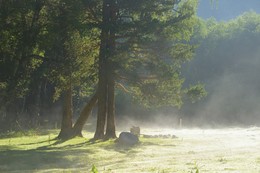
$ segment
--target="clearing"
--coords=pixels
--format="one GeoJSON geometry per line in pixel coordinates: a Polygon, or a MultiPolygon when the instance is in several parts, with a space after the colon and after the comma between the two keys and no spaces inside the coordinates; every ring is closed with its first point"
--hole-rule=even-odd
{"type": "Polygon", "coordinates": [[[141,143],[131,148],[121,147],[114,143],[114,141],[98,142],[93,143],[89,140],[94,134],[90,132],[84,132],[85,138],[76,138],[62,143],[53,139],[58,135],[58,130],[51,130],[44,133],[36,132],[30,134],[14,136],[16,135],[2,135],[0,139],[0,172],[21,172],[25,173],[36,172],[48,173],[57,172],[91,172],[92,165],[95,165],[100,173],[171,173],[175,172],[182,173],[192,173],[197,171],[201,172],[220,173],[231,172],[260,173],[260,128],[255,127],[249,128],[206,129],[184,129],[180,130],[172,129],[141,129],[141,133],[153,135],[160,134],[168,134],[175,135],[179,138],[140,138],[141,143]]]}

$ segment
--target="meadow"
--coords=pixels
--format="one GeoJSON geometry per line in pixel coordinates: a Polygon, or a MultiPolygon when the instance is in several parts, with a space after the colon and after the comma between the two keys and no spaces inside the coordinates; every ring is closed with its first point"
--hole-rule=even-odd
{"type": "Polygon", "coordinates": [[[94,133],[84,131],[84,138],[76,138],[66,141],[59,141],[55,139],[59,131],[57,130],[47,130],[43,131],[37,130],[28,131],[21,133],[16,133],[2,134],[0,140],[0,173],[11,172],[22,172],[26,173],[37,172],[43,173],[62,172],[87,172],[85,173],[95,172],[94,167],[100,173],[177,173],[197,173],[201,172],[220,173],[225,173],[230,172],[235,173],[239,172],[252,173],[260,173],[260,128],[254,127],[249,128],[204,129],[141,129],[141,133],[154,136],[150,138],[140,137],[140,143],[132,147],[121,146],[115,143],[114,140],[105,141],[90,141],[94,133]],[[163,134],[168,134],[177,136],[177,138],[165,138],[159,135],[163,134]]]}

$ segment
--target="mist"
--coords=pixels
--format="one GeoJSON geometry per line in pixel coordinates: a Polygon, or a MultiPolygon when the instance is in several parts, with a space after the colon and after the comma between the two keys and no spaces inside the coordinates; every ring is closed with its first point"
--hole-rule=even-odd
{"type": "Polygon", "coordinates": [[[0,1],[0,135],[0,172],[90,172],[94,173],[129,172],[169,172],[260,172],[260,14],[260,0],[214,0],[128,1],[105,0],[95,1],[33,1],[0,1]],[[197,14],[197,2],[199,2],[197,14]]]}
{"type": "MultiPolygon", "coordinates": [[[[260,107],[260,78],[258,78],[260,62],[260,28],[259,24],[260,0],[218,0],[214,1],[206,0],[199,0],[199,4],[197,14],[202,22],[202,26],[196,26],[192,41],[197,43],[198,47],[192,60],[183,65],[181,72],[182,77],[185,79],[184,88],[199,82],[204,85],[208,95],[194,104],[184,99],[181,109],[173,107],[152,108],[148,109],[144,108],[138,103],[133,103],[130,97],[117,97],[116,114],[118,123],[117,124],[127,128],[135,125],[142,126],[146,126],[171,127],[178,128],[182,118],[183,127],[204,126],[214,127],[223,126],[248,126],[259,125],[260,121],[259,111],[260,107]]],[[[1,118],[4,120],[10,117],[10,122],[17,118],[21,124],[36,126],[40,124],[48,124],[52,123],[50,127],[56,127],[61,121],[62,108],[61,97],[58,103],[53,104],[53,97],[56,85],[47,81],[39,81],[39,86],[36,84],[24,87],[24,93],[27,92],[27,87],[32,90],[23,98],[19,97],[11,104],[0,112],[1,118]],[[26,119],[31,119],[35,116],[34,120],[30,120],[28,124],[26,119]],[[7,112],[10,116],[6,116],[7,112]]],[[[78,117],[81,110],[89,99],[91,91],[83,91],[85,86],[81,85],[75,88],[73,101],[74,109],[74,122],[78,117]]],[[[90,121],[94,129],[96,119],[96,111],[94,110],[90,121]]],[[[39,78],[38,77],[35,70],[35,78],[39,78]]],[[[4,83],[0,87],[5,88],[4,83]]],[[[6,70],[6,75],[10,73],[6,70]]],[[[7,124],[5,129],[9,129],[7,124]]],[[[17,123],[13,123],[15,127],[17,123]]]]}
{"type": "Polygon", "coordinates": [[[241,57],[241,59],[235,58],[234,59],[236,62],[232,68],[225,69],[222,75],[215,78],[211,79],[205,83],[206,87],[211,91],[208,96],[199,107],[193,110],[194,121],[199,124],[203,121],[212,125],[222,124],[223,125],[259,125],[260,119],[259,113],[260,111],[260,101],[259,103],[260,96],[259,83],[260,81],[258,76],[259,72],[260,58],[259,60],[260,54],[256,52],[256,55],[252,57],[241,57]]]}
{"type": "Polygon", "coordinates": [[[253,16],[258,14],[254,12],[248,12],[250,13],[245,13],[235,19],[217,24],[220,27],[216,27],[210,31],[209,35],[202,41],[193,60],[184,67],[183,73],[186,78],[186,83],[197,81],[199,81],[204,84],[208,93],[207,97],[198,103],[192,104],[186,104],[182,110],[182,113],[187,117],[191,124],[201,126],[221,127],[222,126],[254,126],[260,124],[260,118],[259,114],[260,110],[260,81],[259,77],[260,55],[260,34],[257,28],[259,24],[253,22],[252,17],[253,16]],[[235,23],[241,23],[238,25],[235,23]]]}
{"type": "Polygon", "coordinates": [[[184,65],[182,69],[182,75],[185,79],[184,88],[192,84],[199,82],[203,84],[208,94],[205,98],[195,103],[185,101],[181,109],[165,107],[160,109],[144,110],[136,105],[128,105],[123,111],[119,110],[119,124],[128,122],[127,128],[135,125],[144,126],[180,128],[180,119],[182,119],[182,127],[203,127],[212,128],[242,126],[240,127],[256,126],[260,125],[260,79],[258,74],[260,74],[260,40],[259,23],[260,1],[253,0],[249,1],[220,0],[212,4],[209,1],[201,0],[199,5],[198,14],[205,23],[207,30],[207,35],[202,35],[199,39],[199,45],[192,60],[184,65]]]}

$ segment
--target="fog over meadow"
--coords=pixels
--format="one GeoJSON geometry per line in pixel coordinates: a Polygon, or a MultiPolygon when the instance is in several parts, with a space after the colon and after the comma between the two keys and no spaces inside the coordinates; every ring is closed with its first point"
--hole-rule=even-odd
{"type": "MultiPolygon", "coordinates": [[[[192,109],[188,112],[194,115],[192,119],[196,124],[203,124],[204,120],[212,125],[218,126],[219,124],[226,125],[259,125],[260,119],[260,84],[259,86],[260,81],[259,76],[260,68],[260,52],[256,52],[246,57],[234,57],[234,61],[232,67],[225,68],[221,75],[208,79],[204,81],[205,86],[208,91],[208,96],[200,103],[195,104],[192,109]]],[[[208,73],[205,70],[204,73],[208,73]]]]}
{"type": "MultiPolygon", "coordinates": [[[[194,105],[185,105],[184,111],[193,118],[190,118],[191,124],[210,126],[216,127],[224,125],[231,126],[237,126],[241,125],[252,126],[260,124],[260,80],[259,76],[260,70],[260,42],[259,38],[260,33],[255,34],[250,34],[250,24],[244,28],[248,28],[248,32],[236,33],[228,38],[222,40],[217,43],[216,48],[210,53],[206,53],[207,44],[211,43],[210,41],[203,43],[197,51],[195,58],[187,65],[190,70],[184,71],[187,81],[194,79],[203,82],[208,93],[207,97],[203,99],[203,101],[194,105]]],[[[260,7],[260,1],[251,0],[249,1],[219,0],[217,4],[213,4],[211,9],[205,8],[209,5],[208,2],[202,0],[199,7],[198,14],[203,18],[209,18],[210,13],[217,21],[230,22],[232,26],[232,20],[237,20],[233,18],[237,17],[250,10],[251,12],[255,11],[259,15],[260,7]],[[216,9],[213,5],[217,5],[216,9]]],[[[254,27],[260,27],[258,26],[251,26],[254,27]]]]}
{"type": "Polygon", "coordinates": [[[208,93],[206,97],[195,103],[185,102],[180,110],[169,108],[147,112],[135,111],[137,109],[133,106],[128,108],[124,121],[129,123],[129,126],[134,125],[146,125],[153,124],[157,126],[164,126],[178,128],[180,119],[182,119],[182,123],[183,127],[208,127],[212,128],[242,126],[255,126],[260,125],[260,34],[258,26],[245,19],[252,13],[256,15],[260,14],[260,1],[256,0],[242,1],[244,0],[221,0],[211,3],[205,0],[201,0],[199,4],[198,15],[204,20],[212,20],[219,25],[229,28],[223,31],[221,36],[221,26],[211,30],[206,38],[204,38],[197,50],[194,58],[189,62],[184,64],[182,74],[185,79],[184,86],[188,87],[191,83],[195,83],[198,81],[204,85],[208,93]],[[143,118],[149,116],[149,120],[143,118]],[[137,122],[132,119],[138,119],[137,122]],[[246,23],[243,26],[243,21],[246,23]],[[236,22],[241,24],[236,25],[236,22]]]}

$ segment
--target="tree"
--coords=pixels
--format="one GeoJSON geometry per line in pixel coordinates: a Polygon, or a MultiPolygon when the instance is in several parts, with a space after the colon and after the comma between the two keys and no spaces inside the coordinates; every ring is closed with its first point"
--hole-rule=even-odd
{"type": "MultiPolygon", "coordinates": [[[[63,114],[62,118],[61,131],[58,138],[68,138],[75,134],[74,132],[72,119],[73,111],[73,105],[72,103],[74,88],[88,82],[87,88],[91,89],[95,83],[94,79],[90,79],[94,74],[91,72],[93,69],[97,49],[93,49],[97,43],[95,36],[96,32],[87,28],[82,31],[83,23],[82,18],[84,5],[81,0],[78,1],[58,1],[47,8],[50,20],[48,27],[49,35],[49,44],[46,48],[46,57],[50,64],[51,68],[49,68],[48,77],[56,86],[56,93],[55,97],[59,98],[60,94],[64,101],[63,108],[63,114]]],[[[79,131],[79,123],[77,123],[77,131],[79,131]]],[[[94,106],[91,102],[89,105],[93,107],[94,106]]],[[[83,113],[89,112],[85,110],[83,113]]],[[[81,135],[81,131],[80,133],[76,135],[81,135]]],[[[78,119],[82,121],[82,118],[78,119]]]]}
{"type": "Polygon", "coordinates": [[[48,111],[44,111],[54,105],[53,100],[64,100],[64,119],[62,129],[72,126],[72,96],[76,94],[75,88],[81,86],[81,92],[88,96],[92,94],[95,83],[96,73],[95,60],[98,53],[97,45],[99,41],[97,37],[99,32],[97,29],[92,29],[86,28],[83,10],[84,6],[82,0],[74,1],[59,0],[51,1],[32,1],[0,1],[1,14],[0,18],[1,22],[0,34],[2,39],[0,40],[1,48],[0,52],[1,58],[0,67],[1,65],[1,87],[0,91],[1,97],[1,111],[3,114],[1,119],[8,129],[11,122],[17,122],[19,116],[25,118],[26,113],[30,115],[27,124],[35,118],[44,117],[42,113],[46,112],[51,115],[48,111]],[[7,118],[10,123],[5,123],[7,118]]]}
{"type": "Polygon", "coordinates": [[[115,17],[116,13],[115,9],[116,5],[114,0],[104,0],[102,10],[102,18],[101,39],[99,57],[99,72],[98,95],[98,111],[97,124],[96,131],[94,137],[96,139],[100,139],[104,138],[104,134],[105,122],[107,121],[107,131],[106,137],[108,138],[112,137],[112,138],[116,137],[115,131],[114,116],[114,88],[113,69],[113,65],[111,61],[111,57],[112,57],[115,50],[115,34],[113,30],[109,26],[115,27],[116,18],[115,17]]]}
{"type": "MultiPolygon", "coordinates": [[[[0,17],[1,22],[0,27],[0,35],[1,39],[0,44],[1,45],[0,52],[1,62],[0,60],[1,73],[0,82],[2,86],[0,90],[1,98],[1,107],[0,109],[3,113],[2,117],[4,122],[9,125],[16,121],[20,113],[26,110],[24,102],[27,101],[23,98],[29,91],[33,87],[31,77],[42,62],[42,52],[38,48],[38,42],[41,35],[44,35],[42,28],[45,19],[42,14],[42,10],[44,5],[44,1],[9,1],[5,0],[0,2],[0,6],[1,10],[0,17]]],[[[38,103],[38,98],[34,100],[38,103]]]]}
{"type": "Polygon", "coordinates": [[[130,1],[132,2],[124,1],[104,0],[102,12],[103,15],[101,27],[101,42],[99,58],[98,112],[98,116],[96,132],[94,138],[98,139],[115,137],[114,108],[114,93],[115,83],[125,89],[123,85],[127,86],[132,94],[142,102],[147,105],[163,105],[180,106],[182,103],[182,96],[189,90],[183,90],[182,85],[183,81],[180,77],[179,71],[181,64],[193,56],[194,45],[189,44],[189,39],[192,33],[192,29],[195,22],[194,17],[197,1],[148,1],[130,1]],[[105,122],[107,122],[106,134],[104,135],[105,122]]]}
{"type": "MultiPolygon", "coordinates": [[[[60,0],[50,1],[29,1],[37,7],[38,2],[41,6],[39,13],[34,7],[35,13],[27,12],[20,16],[36,16],[28,19],[38,19],[37,28],[28,31],[37,31],[28,44],[18,37],[24,30],[9,34],[17,36],[17,43],[21,45],[25,44],[26,49],[18,49],[23,53],[30,56],[33,52],[33,61],[36,65],[28,64],[35,69],[34,78],[37,82],[30,94],[25,91],[22,97],[42,92],[43,79],[56,90],[51,95],[58,100],[64,100],[62,125],[59,137],[64,138],[80,135],[84,124],[93,106],[98,103],[97,125],[94,139],[115,138],[115,97],[116,87],[127,91],[133,98],[146,106],[159,106],[166,105],[179,107],[182,103],[182,99],[185,94],[189,94],[188,89],[182,87],[183,81],[180,72],[181,64],[192,57],[195,46],[189,41],[193,31],[193,25],[197,22],[194,18],[197,0],[154,0],[150,1],[140,0],[129,1],[123,0],[94,0],[81,1],[60,0]],[[73,97],[77,91],[77,87],[84,86],[88,92],[88,96],[94,95],[84,108],[74,126],[72,121],[73,107],[73,97]]],[[[33,76],[30,72],[25,81],[27,87],[23,87],[23,91],[28,90],[28,85],[34,83],[29,79],[33,76]]],[[[5,91],[13,83],[4,81],[0,86],[5,91]]],[[[11,44],[2,43],[6,48],[2,49],[13,52],[7,48],[11,44]]],[[[6,22],[8,17],[3,15],[2,20],[6,22]]],[[[26,8],[28,4],[24,1],[20,1],[26,8]]],[[[14,21],[14,31],[19,28],[14,21]]],[[[22,20],[18,20],[21,25],[26,20],[22,20]]],[[[1,30],[2,35],[6,34],[5,30],[1,30]]],[[[12,56],[20,55],[19,51],[12,56]]],[[[15,86],[20,86],[21,80],[15,86]]],[[[196,93],[196,87],[191,90],[196,93]]],[[[22,76],[27,73],[21,71],[22,76]]],[[[20,19],[16,15],[14,19],[20,19]]],[[[40,98],[43,94],[37,94],[40,98]]]]}

